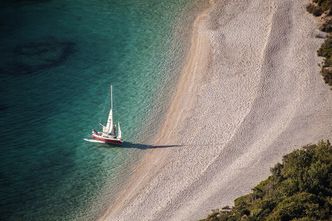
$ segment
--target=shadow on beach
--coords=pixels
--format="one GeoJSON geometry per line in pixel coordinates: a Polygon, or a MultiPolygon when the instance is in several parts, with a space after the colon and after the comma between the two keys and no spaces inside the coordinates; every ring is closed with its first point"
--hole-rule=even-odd
{"type": "MultiPolygon", "coordinates": [[[[161,148],[165,148],[178,147],[185,146],[183,145],[154,145],[146,144],[136,143],[128,142],[124,142],[121,146],[117,146],[117,147],[122,148],[126,148],[143,149],[150,149],[161,148]]],[[[110,146],[112,146],[111,144],[110,146]]]]}

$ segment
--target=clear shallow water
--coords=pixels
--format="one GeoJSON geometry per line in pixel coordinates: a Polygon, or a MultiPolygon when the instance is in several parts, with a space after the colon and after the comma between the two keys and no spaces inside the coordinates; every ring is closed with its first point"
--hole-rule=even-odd
{"type": "Polygon", "coordinates": [[[129,170],[126,166],[137,159],[138,154],[143,151],[142,146],[134,144],[154,134],[154,116],[164,111],[161,104],[167,101],[168,90],[175,79],[184,54],[185,42],[178,41],[183,37],[180,30],[179,38],[174,38],[174,27],[179,20],[188,21],[193,18],[184,15],[195,8],[193,1],[177,0],[158,2],[151,0],[138,1],[133,0],[119,1],[104,0],[94,1],[73,0],[41,1],[27,1],[0,2],[0,96],[1,147],[0,164],[0,220],[93,220],[107,205],[99,200],[111,199],[116,187],[129,170]],[[115,118],[121,122],[124,138],[133,144],[128,144],[123,148],[110,148],[106,146],[84,142],[83,138],[88,136],[92,128],[97,128],[100,121],[105,122],[109,103],[108,87],[111,82],[114,87],[115,118]]]}

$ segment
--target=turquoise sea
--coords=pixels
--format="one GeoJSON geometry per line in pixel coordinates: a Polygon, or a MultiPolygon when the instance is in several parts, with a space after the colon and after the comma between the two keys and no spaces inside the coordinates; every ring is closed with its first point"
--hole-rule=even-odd
{"type": "Polygon", "coordinates": [[[9,1],[0,2],[0,114],[1,130],[0,149],[0,220],[94,220],[110,204],[118,188],[130,173],[130,165],[138,160],[141,154],[149,148],[148,141],[156,132],[180,70],[187,44],[190,26],[195,14],[199,9],[199,1],[175,0],[162,1],[150,0],[90,0],[21,0],[9,1]],[[113,85],[115,119],[121,122],[124,139],[128,142],[122,147],[111,147],[106,145],[84,142],[83,138],[88,137],[93,128],[99,129],[98,122],[105,123],[109,106],[109,85],[113,85]]]}

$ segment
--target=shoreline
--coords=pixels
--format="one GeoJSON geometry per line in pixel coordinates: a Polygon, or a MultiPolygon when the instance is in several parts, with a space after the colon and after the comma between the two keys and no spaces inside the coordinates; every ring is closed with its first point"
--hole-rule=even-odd
{"type": "MultiPolygon", "coordinates": [[[[167,133],[169,127],[172,127],[178,123],[179,119],[180,118],[174,117],[180,110],[180,100],[185,90],[178,90],[180,86],[185,84],[192,80],[189,78],[194,76],[188,76],[188,72],[197,66],[196,60],[203,57],[197,56],[196,52],[198,43],[203,40],[201,36],[197,36],[200,23],[206,18],[208,9],[210,8],[214,1],[209,0],[209,7],[198,14],[194,20],[193,24],[192,33],[190,37],[189,53],[188,51],[180,76],[175,85],[176,92],[171,97],[170,105],[165,114],[165,116],[161,126],[155,138],[152,138],[152,142],[155,146],[168,144],[170,133],[167,133]]],[[[125,187],[120,191],[118,196],[116,197],[115,204],[112,204],[112,208],[110,208],[99,217],[98,220],[109,220],[112,213],[116,213],[127,201],[135,196],[135,191],[139,190],[142,186],[144,184],[148,182],[150,177],[152,177],[159,169],[155,167],[160,167],[162,162],[167,156],[168,151],[165,147],[164,149],[156,149],[150,150],[142,156],[138,163],[134,168],[133,172],[129,178],[125,182],[125,187]],[[146,173],[147,169],[149,172],[153,169],[154,173],[150,174],[146,173]],[[142,174],[146,174],[143,177],[142,174]],[[120,198],[122,200],[116,200],[120,198]]],[[[193,86],[192,84],[189,90],[189,87],[186,93],[189,93],[193,86]]],[[[207,41],[206,37],[203,41],[207,41]]],[[[193,74],[196,75],[198,71],[193,74]]],[[[172,142],[170,146],[174,145],[172,142]]],[[[208,48],[204,47],[202,48],[206,49],[208,48]]]]}
{"type": "Polygon", "coordinates": [[[134,173],[112,206],[99,220],[129,220],[134,218],[142,220],[194,220],[205,216],[212,209],[231,204],[236,197],[246,193],[263,178],[269,174],[269,168],[281,159],[282,155],[300,146],[328,138],[332,136],[332,94],[319,75],[318,58],[315,53],[320,43],[319,39],[314,38],[315,27],[313,18],[305,12],[305,4],[299,0],[271,1],[254,0],[244,2],[240,5],[231,1],[216,2],[197,16],[193,25],[190,48],[164,121],[155,140],[154,145],[180,145],[176,147],[158,148],[148,151],[136,167],[134,173]]]}

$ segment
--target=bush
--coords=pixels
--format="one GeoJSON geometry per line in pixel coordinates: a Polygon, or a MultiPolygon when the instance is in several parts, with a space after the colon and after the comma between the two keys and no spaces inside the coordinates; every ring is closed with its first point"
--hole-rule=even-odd
{"type": "Polygon", "coordinates": [[[322,66],[321,73],[326,84],[332,86],[332,38],[331,36],[325,40],[321,47],[317,52],[319,56],[321,56],[325,58],[322,66]]]}
{"type": "MultiPolygon", "coordinates": [[[[331,33],[332,31],[332,0],[312,0],[312,3],[308,4],[306,8],[308,12],[316,16],[321,16],[325,12],[324,23],[320,26],[320,30],[327,33],[331,33]]],[[[327,67],[332,67],[332,37],[330,36],[329,36],[318,51],[318,55],[324,57],[325,57],[321,71],[321,73],[323,77],[325,83],[331,86],[332,86],[332,72],[329,68],[328,70],[327,67]]],[[[318,37],[322,36],[323,35],[318,35],[318,37]]]]}
{"type": "Polygon", "coordinates": [[[308,4],[306,8],[307,10],[307,11],[315,16],[321,16],[323,12],[323,11],[320,7],[313,4],[309,4],[309,6],[308,4]]]}
{"type": "Polygon", "coordinates": [[[320,29],[321,31],[329,33],[330,32],[332,32],[332,19],[328,19],[321,25],[320,29]]]}
{"type": "Polygon", "coordinates": [[[314,2],[322,9],[320,10],[326,11],[330,10],[332,7],[332,1],[330,0],[315,0],[314,2]]]}
{"type": "Polygon", "coordinates": [[[322,71],[322,75],[325,83],[331,86],[332,86],[332,67],[328,68],[323,68],[322,71]]]}
{"type": "Polygon", "coordinates": [[[311,220],[315,220],[328,219],[329,215],[329,207],[327,203],[323,199],[316,195],[304,192],[302,192],[295,195],[285,199],[279,203],[273,211],[267,218],[266,220],[291,220],[297,218],[308,218],[311,220]]]}
{"type": "Polygon", "coordinates": [[[328,38],[327,38],[321,46],[319,50],[317,52],[318,56],[324,57],[326,58],[330,58],[332,54],[332,38],[330,37],[328,38]]]}

